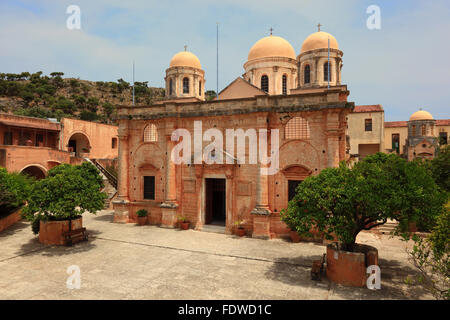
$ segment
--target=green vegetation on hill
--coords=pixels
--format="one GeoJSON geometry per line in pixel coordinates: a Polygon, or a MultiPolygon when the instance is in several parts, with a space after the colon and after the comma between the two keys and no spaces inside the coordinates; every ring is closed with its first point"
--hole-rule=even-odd
{"type": "MultiPolygon", "coordinates": [[[[115,82],[94,82],[76,79],[63,79],[63,72],[52,72],[48,77],[40,71],[35,73],[23,72],[19,74],[7,73],[0,73],[0,112],[9,112],[19,115],[43,118],[59,118],[66,117],[105,123],[111,123],[115,113],[117,105],[132,105],[132,86],[121,78],[115,82]]],[[[163,98],[165,93],[164,89],[148,87],[148,82],[135,82],[135,105],[148,105],[163,98]]]]}

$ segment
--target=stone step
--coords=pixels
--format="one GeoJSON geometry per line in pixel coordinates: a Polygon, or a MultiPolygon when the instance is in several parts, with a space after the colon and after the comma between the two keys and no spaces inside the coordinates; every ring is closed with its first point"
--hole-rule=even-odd
{"type": "Polygon", "coordinates": [[[396,228],[398,226],[398,222],[387,222],[387,223],[379,227],[378,226],[378,231],[383,234],[389,234],[393,232],[396,228]]]}
{"type": "Polygon", "coordinates": [[[201,231],[205,232],[214,233],[225,234],[225,226],[219,225],[214,225],[208,224],[210,225],[203,225],[203,226],[201,231]]]}

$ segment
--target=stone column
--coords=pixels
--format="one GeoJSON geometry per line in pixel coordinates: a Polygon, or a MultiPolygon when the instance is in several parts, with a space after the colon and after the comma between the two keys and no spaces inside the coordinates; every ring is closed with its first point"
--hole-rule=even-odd
{"type": "Polygon", "coordinates": [[[195,227],[196,230],[201,230],[203,227],[204,223],[202,215],[203,211],[202,210],[202,193],[203,171],[203,166],[202,164],[198,164],[194,166],[196,181],[196,185],[197,207],[197,223],[195,227]]]}
{"type": "Polygon", "coordinates": [[[253,229],[252,238],[270,239],[270,218],[271,212],[269,208],[268,197],[268,176],[264,175],[261,175],[260,170],[264,166],[260,165],[258,169],[257,183],[256,187],[257,191],[256,198],[256,205],[251,213],[253,217],[253,229]]]}
{"type": "Polygon", "coordinates": [[[327,134],[327,145],[328,149],[327,160],[327,166],[331,168],[332,167],[339,167],[340,157],[339,150],[340,152],[339,143],[339,132],[335,131],[329,131],[327,134]]]}
{"type": "Polygon", "coordinates": [[[171,135],[167,134],[166,137],[166,162],[165,171],[166,175],[165,192],[165,200],[163,204],[161,204],[162,212],[162,218],[161,227],[174,228],[176,224],[176,213],[178,206],[176,199],[176,167],[174,163],[171,158],[171,153],[174,143],[171,139],[171,135]]]}
{"type": "MultiPolygon", "coordinates": [[[[252,237],[256,238],[269,239],[270,237],[270,218],[271,212],[269,206],[269,197],[268,176],[261,174],[262,169],[268,168],[270,165],[264,165],[260,162],[257,173],[256,186],[256,205],[251,213],[253,216],[253,230],[252,237]]],[[[268,132],[267,137],[267,150],[271,150],[270,143],[270,135],[268,132]]],[[[265,117],[261,119],[265,121],[265,117]]]]}
{"type": "Polygon", "coordinates": [[[118,183],[118,194],[117,199],[113,201],[114,215],[114,222],[120,222],[124,223],[128,222],[129,216],[129,147],[128,123],[121,121],[119,127],[118,133],[119,143],[119,154],[118,183]]]}
{"type": "Polygon", "coordinates": [[[235,187],[234,182],[234,176],[235,176],[234,172],[235,168],[234,165],[231,167],[227,167],[225,171],[226,181],[226,234],[232,234],[233,232],[234,221],[233,220],[233,211],[235,210],[233,198],[234,198],[235,187]]]}
{"type": "Polygon", "coordinates": [[[319,63],[319,57],[314,57],[314,83],[313,81],[314,86],[319,86],[319,66],[318,61],[319,63]]]}
{"type": "Polygon", "coordinates": [[[336,85],[340,85],[341,84],[340,81],[340,67],[341,59],[339,58],[335,58],[335,67],[336,71],[335,72],[336,76],[335,74],[336,80],[336,85]]]}

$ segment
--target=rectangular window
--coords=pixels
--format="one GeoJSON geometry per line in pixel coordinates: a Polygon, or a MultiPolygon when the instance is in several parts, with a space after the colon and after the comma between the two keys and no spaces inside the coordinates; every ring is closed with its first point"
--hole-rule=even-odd
{"type": "Polygon", "coordinates": [[[35,145],[37,147],[43,147],[44,145],[44,135],[42,134],[36,134],[36,138],[35,145]]]}
{"type": "Polygon", "coordinates": [[[365,122],[365,131],[367,132],[371,132],[372,130],[372,119],[366,119],[365,122]]]}
{"type": "Polygon", "coordinates": [[[427,134],[426,130],[426,126],[424,125],[422,125],[421,130],[422,136],[426,136],[427,134]]]}
{"type": "Polygon", "coordinates": [[[12,145],[12,132],[5,132],[4,135],[4,145],[12,145]]]}
{"type": "Polygon", "coordinates": [[[144,194],[143,196],[145,200],[155,200],[155,176],[144,176],[144,194]]]}
{"type": "Polygon", "coordinates": [[[301,181],[293,180],[289,180],[288,183],[288,201],[290,201],[294,198],[296,194],[296,190],[297,186],[301,184],[303,182],[301,181]]]}
{"type": "Polygon", "coordinates": [[[392,150],[395,150],[398,154],[400,150],[399,142],[400,140],[400,135],[398,134],[392,134],[392,150]]]}
{"type": "Polygon", "coordinates": [[[440,132],[439,135],[439,140],[441,145],[447,145],[448,143],[448,136],[447,132],[440,132]]]}
{"type": "Polygon", "coordinates": [[[112,138],[112,149],[115,149],[117,146],[117,138],[112,138]]]}

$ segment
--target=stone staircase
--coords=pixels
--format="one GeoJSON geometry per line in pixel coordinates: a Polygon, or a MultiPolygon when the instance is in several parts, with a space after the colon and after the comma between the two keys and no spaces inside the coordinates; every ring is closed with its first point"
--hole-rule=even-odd
{"type": "Polygon", "coordinates": [[[99,163],[94,159],[92,160],[88,158],[84,158],[84,160],[91,163],[96,166],[99,170],[103,180],[104,186],[102,192],[105,192],[108,196],[105,200],[104,210],[105,209],[110,209],[112,200],[116,196],[117,192],[117,179],[113,176],[99,163]]]}
{"type": "Polygon", "coordinates": [[[388,220],[386,224],[383,225],[376,228],[379,233],[384,234],[391,234],[395,229],[398,225],[398,222],[394,220],[388,220]]]}

